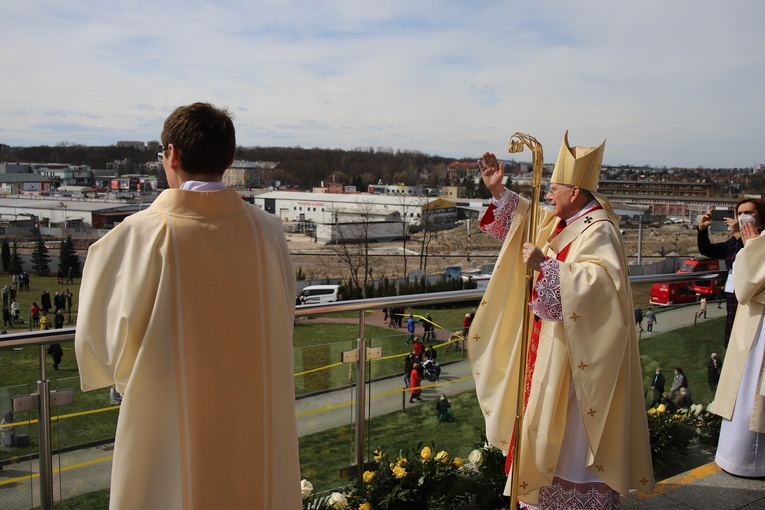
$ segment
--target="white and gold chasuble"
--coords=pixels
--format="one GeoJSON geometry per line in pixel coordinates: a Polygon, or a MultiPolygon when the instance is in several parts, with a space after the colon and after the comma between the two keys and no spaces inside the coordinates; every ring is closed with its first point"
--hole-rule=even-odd
{"type": "MultiPolygon", "coordinates": [[[[721,376],[714,400],[709,407],[712,412],[730,420],[732,416],[743,374],[757,332],[761,324],[765,310],[765,246],[765,236],[761,235],[746,243],[743,249],[739,251],[736,257],[736,270],[733,275],[735,292],[739,302],[721,376]]],[[[758,386],[752,407],[749,429],[759,433],[765,433],[765,380],[762,376],[763,360],[758,360],[759,368],[756,375],[760,380],[747,382],[758,386]]]]}
{"type": "Polygon", "coordinates": [[[90,247],[83,275],[75,344],[83,391],[113,386],[125,393],[118,420],[112,472],[110,509],[149,510],[231,508],[264,509],[301,508],[296,418],[294,404],[292,334],[294,312],[295,278],[279,219],[243,202],[234,190],[203,192],[172,189],[162,192],[149,208],[132,216],[90,247]]]}
{"type": "MultiPolygon", "coordinates": [[[[541,208],[536,243],[551,257],[570,244],[566,259],[560,266],[560,283],[564,322],[542,321],[537,357],[522,432],[520,459],[519,500],[536,506],[540,488],[551,484],[566,444],[562,444],[569,412],[579,412],[587,439],[586,469],[622,495],[626,495],[631,487],[650,492],[654,484],[637,337],[634,325],[634,312],[627,264],[618,230],[604,210],[592,211],[578,218],[547,244],[558,220],[549,210],[541,208]],[[571,409],[568,402],[572,383],[579,409],[571,409]]],[[[487,438],[497,448],[508,450],[513,432],[520,367],[519,350],[524,309],[525,266],[522,262],[522,250],[530,202],[521,197],[508,231],[491,280],[469,332],[469,354],[475,380],[478,399],[485,417],[487,438]]],[[[510,478],[505,493],[510,493],[510,478]]]]}

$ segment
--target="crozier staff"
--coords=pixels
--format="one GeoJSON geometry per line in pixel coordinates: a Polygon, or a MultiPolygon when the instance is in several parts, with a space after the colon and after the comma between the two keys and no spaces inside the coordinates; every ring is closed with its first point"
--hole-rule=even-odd
{"type": "MultiPolygon", "coordinates": [[[[632,488],[648,491],[654,486],[639,355],[633,305],[626,260],[616,218],[608,200],[596,192],[604,147],[571,147],[565,134],[546,197],[553,210],[540,209],[534,243],[524,242],[530,202],[502,186],[503,166],[488,152],[479,163],[485,184],[495,200],[482,219],[481,229],[504,241],[494,274],[469,332],[469,353],[489,441],[500,449],[509,450],[517,408],[510,397],[517,393],[522,323],[526,264],[539,273],[530,307],[535,317],[529,348],[525,383],[526,409],[522,430],[518,485],[520,502],[542,508],[618,508],[620,497],[632,488]],[[563,500],[577,500],[582,506],[564,506],[563,500]]],[[[514,481],[508,480],[507,495],[514,481]]]]}

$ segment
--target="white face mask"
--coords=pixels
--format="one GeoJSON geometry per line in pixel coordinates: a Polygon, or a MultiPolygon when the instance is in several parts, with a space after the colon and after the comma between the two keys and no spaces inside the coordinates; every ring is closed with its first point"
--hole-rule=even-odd
{"type": "Polygon", "coordinates": [[[751,215],[747,214],[740,214],[738,218],[739,228],[740,228],[745,224],[752,224],[750,225],[756,226],[756,222],[755,218],[751,215]]]}

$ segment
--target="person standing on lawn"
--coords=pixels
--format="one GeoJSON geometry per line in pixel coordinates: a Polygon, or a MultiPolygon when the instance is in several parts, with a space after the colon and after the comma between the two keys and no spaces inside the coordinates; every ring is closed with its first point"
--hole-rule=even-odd
{"type": "Polygon", "coordinates": [[[409,390],[411,395],[409,403],[413,403],[421,401],[421,395],[422,391],[421,386],[422,380],[422,376],[420,372],[420,365],[417,361],[412,366],[409,376],[410,377],[409,384],[409,390]]]}
{"type": "Polygon", "coordinates": [[[652,332],[654,324],[658,322],[656,316],[650,307],[646,312],[645,315],[645,319],[647,323],[647,331],[649,335],[652,335],[652,332]]]}

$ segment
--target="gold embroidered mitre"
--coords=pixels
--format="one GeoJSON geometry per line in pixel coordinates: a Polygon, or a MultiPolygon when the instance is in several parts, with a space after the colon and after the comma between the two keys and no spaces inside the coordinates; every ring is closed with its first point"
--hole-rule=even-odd
{"type": "Polygon", "coordinates": [[[568,141],[568,131],[566,131],[553,172],[550,182],[564,185],[575,186],[593,192],[597,191],[603,156],[605,141],[598,147],[570,147],[568,141]]]}

